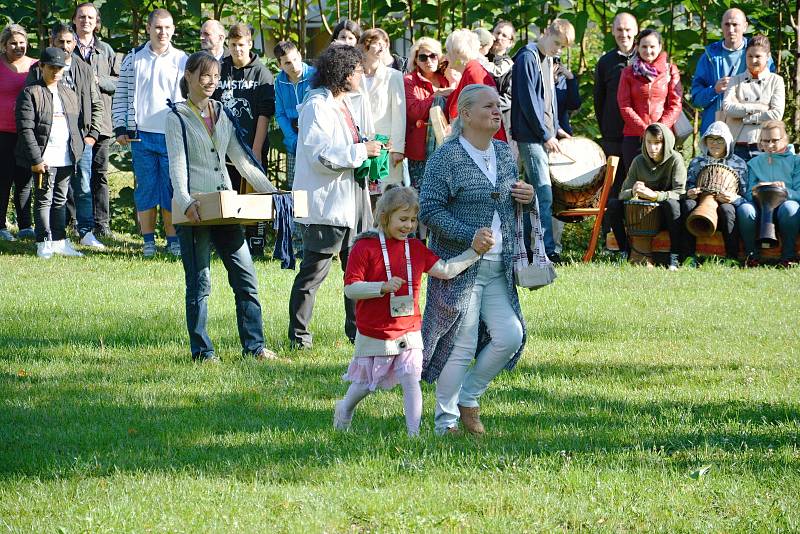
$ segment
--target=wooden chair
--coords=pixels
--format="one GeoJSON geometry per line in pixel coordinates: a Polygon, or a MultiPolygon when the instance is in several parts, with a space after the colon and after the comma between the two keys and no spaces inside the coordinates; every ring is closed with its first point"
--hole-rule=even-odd
{"type": "Polygon", "coordinates": [[[600,197],[597,208],[580,208],[565,210],[556,214],[557,216],[566,217],[578,217],[595,216],[595,220],[590,239],[587,251],[582,258],[583,262],[590,262],[594,255],[597,244],[602,228],[602,223],[610,192],[619,163],[619,157],[615,156],[610,156],[607,158],[606,173],[603,183],[600,197]]]}

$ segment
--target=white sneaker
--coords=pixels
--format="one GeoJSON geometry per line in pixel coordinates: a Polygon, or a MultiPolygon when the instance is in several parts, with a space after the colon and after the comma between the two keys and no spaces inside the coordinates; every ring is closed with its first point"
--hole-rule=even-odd
{"type": "Polygon", "coordinates": [[[81,245],[101,250],[106,248],[105,245],[96,238],[92,231],[86,233],[80,241],[81,245]]]}
{"type": "Polygon", "coordinates": [[[51,259],[53,255],[52,241],[48,240],[44,240],[46,241],[36,243],[37,247],[37,257],[44,259],[51,259]]]}
{"type": "Polygon", "coordinates": [[[69,239],[53,241],[53,253],[66,256],[75,257],[83,257],[83,254],[75,249],[69,239]]]}

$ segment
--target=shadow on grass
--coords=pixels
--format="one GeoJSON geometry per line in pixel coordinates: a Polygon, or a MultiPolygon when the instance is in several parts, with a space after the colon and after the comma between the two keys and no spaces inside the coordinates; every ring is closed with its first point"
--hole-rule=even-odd
{"type": "MultiPolygon", "coordinates": [[[[451,439],[435,438],[430,432],[430,399],[424,414],[422,439],[409,441],[404,435],[399,391],[381,394],[392,398],[367,399],[357,414],[352,434],[338,434],[331,429],[332,401],[346,390],[340,379],[343,367],[303,361],[252,367],[254,382],[235,393],[213,391],[217,378],[240,368],[235,364],[213,369],[196,368],[197,374],[173,369],[136,372],[133,380],[95,370],[68,370],[48,380],[8,373],[0,376],[0,390],[25,399],[25,403],[8,402],[0,416],[4,436],[0,445],[0,479],[24,475],[50,479],[72,474],[102,476],[118,471],[169,471],[186,469],[208,475],[249,477],[258,472],[283,481],[312,479],[316,472],[343,463],[355,466],[400,458],[438,468],[530,462],[532,458],[623,455],[630,468],[666,457],[678,468],[694,466],[710,449],[717,452],[716,465],[740,462],[736,469],[750,471],[786,467],[786,460],[763,454],[755,461],[737,459],[736,453],[753,449],[759,451],[798,446],[797,405],[740,401],[698,402],[666,400],[631,401],[586,394],[559,394],[539,388],[496,386],[485,395],[483,418],[491,433],[481,441],[466,437],[451,439]],[[187,382],[196,387],[188,392],[181,387],[187,382]],[[171,393],[172,383],[180,392],[171,393]],[[126,383],[133,391],[125,394],[126,383]]],[[[577,381],[589,375],[602,383],[632,377],[681,374],[690,369],[679,366],[605,365],[537,366],[534,372],[543,378],[569,378],[577,381]]],[[[432,387],[425,385],[426,399],[432,397],[432,387]]]]}

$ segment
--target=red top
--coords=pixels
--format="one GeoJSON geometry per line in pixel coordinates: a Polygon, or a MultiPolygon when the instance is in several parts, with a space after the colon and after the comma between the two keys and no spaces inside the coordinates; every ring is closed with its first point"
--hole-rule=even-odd
{"type": "MultiPolygon", "coordinates": [[[[423,77],[419,71],[416,70],[404,76],[407,118],[406,125],[406,136],[405,155],[409,160],[422,161],[426,160],[426,143],[429,114],[434,98],[433,94],[435,89],[430,81],[423,77]]],[[[434,73],[440,87],[449,87],[449,81],[440,73],[434,73]]]]}
{"type": "MultiPolygon", "coordinates": [[[[440,259],[418,239],[409,238],[414,298],[414,314],[406,317],[390,317],[390,293],[378,298],[363,299],[356,301],[356,327],[361,334],[373,338],[387,340],[396,339],[410,332],[419,331],[421,327],[421,315],[419,307],[419,295],[422,274],[428,271],[440,259]]],[[[379,239],[375,236],[358,239],[349,254],[344,282],[346,286],[356,282],[367,282],[388,281],[379,239]]],[[[392,275],[407,280],[407,271],[404,242],[396,240],[387,236],[386,241],[392,275]]],[[[408,295],[407,282],[395,293],[397,296],[408,295]]]]}
{"type": "MultiPolygon", "coordinates": [[[[473,59],[467,63],[459,83],[455,89],[448,98],[447,105],[448,116],[451,122],[458,116],[458,111],[457,107],[458,97],[463,88],[471,84],[480,84],[489,86],[496,89],[496,85],[492,76],[481,64],[479,60],[473,59]]],[[[507,138],[505,132],[505,128],[501,125],[497,132],[493,137],[498,140],[507,142],[507,138]]]]}
{"type": "Polygon", "coordinates": [[[617,98],[621,116],[624,122],[623,135],[641,137],[648,125],[658,121],[671,129],[676,122],[682,109],[682,87],[680,81],[680,74],[676,66],[668,63],[666,53],[662,52],[655,60],[654,65],[658,73],[655,79],[651,81],[645,77],[633,74],[633,67],[629,65],[623,69],[618,87],[617,98]]]}
{"type": "Polygon", "coordinates": [[[16,99],[24,87],[25,82],[28,72],[16,72],[9,67],[5,62],[0,61],[0,132],[16,133],[15,111],[16,99]]]}

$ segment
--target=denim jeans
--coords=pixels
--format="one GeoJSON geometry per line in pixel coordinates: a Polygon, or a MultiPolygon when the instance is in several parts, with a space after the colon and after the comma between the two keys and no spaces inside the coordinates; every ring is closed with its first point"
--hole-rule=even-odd
{"type": "MultiPolygon", "coordinates": [[[[538,143],[518,143],[521,158],[527,181],[535,187],[536,195],[538,202],[546,254],[551,255],[555,252],[555,242],[553,234],[552,213],[553,198],[549,170],[548,156],[542,144],[538,143]]],[[[526,223],[526,237],[530,234],[526,223]]],[[[526,240],[526,248],[529,241],[529,236],[526,240]]]]}
{"type": "Polygon", "coordinates": [[[220,225],[216,226],[181,226],[177,228],[180,242],[186,283],[186,318],[193,360],[214,355],[214,348],[206,330],[208,315],[208,299],[211,290],[210,261],[212,244],[228,273],[228,280],[235,296],[238,333],[244,354],[256,354],[264,345],[261,305],[258,298],[257,281],[253,264],[241,225],[220,225]]]}
{"type": "Polygon", "coordinates": [[[506,265],[502,262],[483,260],[479,264],[477,276],[466,312],[461,321],[453,349],[442,370],[436,384],[435,423],[435,432],[442,435],[449,427],[456,426],[459,416],[458,404],[467,407],[477,407],[479,398],[486,390],[490,381],[500,372],[521,346],[523,335],[523,328],[511,305],[506,278],[506,265]],[[492,340],[475,357],[478,341],[479,323],[482,319],[492,340]]]}
{"type": "Polygon", "coordinates": [[[103,138],[93,145],[93,156],[91,170],[91,187],[93,210],[93,218],[96,229],[106,230],[110,230],[110,208],[108,179],[109,149],[112,142],[112,138],[103,138]]]}
{"type": "Polygon", "coordinates": [[[66,236],[65,230],[66,222],[66,198],[70,181],[74,173],[74,169],[71,165],[67,167],[52,167],[45,173],[41,182],[38,177],[34,177],[34,210],[35,232],[36,241],[41,242],[48,240],[63,240],[66,236]]]}
{"type": "MultiPolygon", "coordinates": [[[[800,205],[797,201],[787,200],[774,211],[773,216],[781,242],[781,260],[791,260],[795,258],[795,250],[797,234],[800,229],[800,205]]],[[[746,254],[754,256],[757,252],[757,246],[756,241],[760,218],[760,208],[752,202],[745,202],[738,206],[736,214],[746,254]]]]}
{"type": "Polygon", "coordinates": [[[87,144],[84,149],[81,159],[77,163],[76,170],[71,179],[70,184],[74,206],[69,206],[68,210],[75,219],[77,224],[77,228],[81,236],[89,232],[94,230],[94,218],[91,185],[93,153],[93,147],[87,144]]]}

